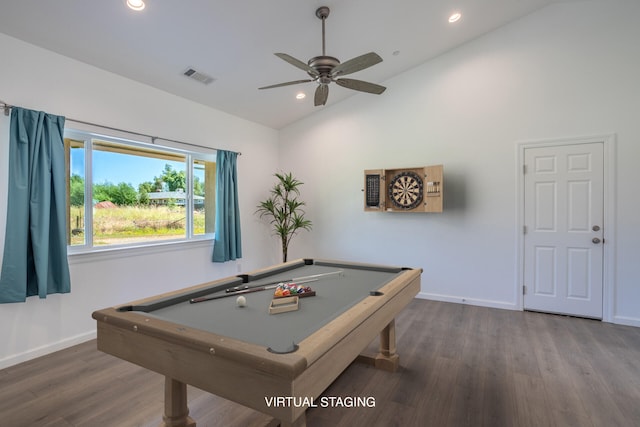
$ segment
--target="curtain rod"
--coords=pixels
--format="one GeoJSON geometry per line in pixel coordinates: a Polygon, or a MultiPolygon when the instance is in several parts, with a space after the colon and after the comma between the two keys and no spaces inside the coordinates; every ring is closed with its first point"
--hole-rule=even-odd
{"type": "MultiPolygon", "coordinates": [[[[127,130],[103,125],[98,124],[90,122],[78,120],[71,118],[65,117],[65,120],[87,125],[98,127],[115,131],[124,132],[134,135],[149,138],[154,145],[156,140],[160,140],[164,141],[177,143],[185,145],[208,149],[213,150],[223,150],[214,147],[210,147],[192,143],[177,140],[154,136],[137,132],[127,130]]],[[[9,116],[9,112],[14,106],[0,100],[0,106],[4,111],[4,116],[9,116]]],[[[243,154],[240,152],[236,152],[229,150],[224,151],[230,151],[239,155],[243,154]]]]}

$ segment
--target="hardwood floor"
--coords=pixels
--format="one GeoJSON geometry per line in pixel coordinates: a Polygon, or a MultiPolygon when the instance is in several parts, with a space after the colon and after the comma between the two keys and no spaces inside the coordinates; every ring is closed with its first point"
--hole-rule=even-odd
{"type": "MultiPolygon", "coordinates": [[[[324,397],[372,397],[376,407],[318,407],[307,410],[308,427],[433,426],[533,426],[628,427],[640,425],[640,329],[583,319],[528,312],[518,312],[415,299],[396,321],[397,345],[402,367],[395,373],[383,372],[363,364],[353,364],[325,391],[324,397]]],[[[163,377],[98,351],[92,341],[0,371],[0,425],[15,427],[57,427],[80,426],[103,427],[158,426],[163,406],[163,377]]],[[[263,426],[272,420],[267,416],[190,387],[189,404],[192,416],[200,426],[263,426]]]]}

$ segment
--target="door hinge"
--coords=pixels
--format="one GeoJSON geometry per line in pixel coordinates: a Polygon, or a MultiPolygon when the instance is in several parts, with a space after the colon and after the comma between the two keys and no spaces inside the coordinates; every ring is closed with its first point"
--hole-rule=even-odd
{"type": "Polygon", "coordinates": [[[526,164],[523,164],[523,174],[526,174],[527,172],[527,168],[526,164]]]}
{"type": "Polygon", "coordinates": [[[523,234],[527,234],[527,227],[525,224],[523,227],[523,234]]]}
{"type": "Polygon", "coordinates": [[[523,295],[526,295],[526,285],[523,285],[522,288],[523,295]]]}

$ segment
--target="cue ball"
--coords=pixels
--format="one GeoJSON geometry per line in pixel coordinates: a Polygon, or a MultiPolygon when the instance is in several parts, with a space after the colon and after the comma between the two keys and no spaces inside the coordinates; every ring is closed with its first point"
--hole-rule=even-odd
{"type": "Polygon", "coordinates": [[[238,296],[236,300],[236,303],[238,307],[245,307],[246,305],[246,298],[243,296],[238,296]]]}

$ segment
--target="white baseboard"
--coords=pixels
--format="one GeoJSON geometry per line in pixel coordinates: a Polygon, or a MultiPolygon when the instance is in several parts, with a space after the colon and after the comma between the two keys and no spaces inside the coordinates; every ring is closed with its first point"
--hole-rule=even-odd
{"type": "Polygon", "coordinates": [[[511,310],[519,310],[516,304],[508,302],[479,299],[438,294],[424,292],[420,292],[416,298],[434,300],[438,301],[472,305],[486,307],[511,310]]]}
{"type": "MultiPolygon", "coordinates": [[[[434,300],[438,301],[473,305],[494,308],[521,311],[515,303],[511,303],[499,301],[486,300],[438,294],[424,292],[420,292],[416,297],[422,299],[434,300]]],[[[613,316],[611,323],[629,326],[640,327],[640,318],[624,316],[613,316]]]]}
{"type": "Polygon", "coordinates": [[[35,348],[22,353],[20,353],[8,356],[0,360],[0,369],[2,369],[24,362],[76,345],[90,340],[96,338],[96,330],[90,332],[74,336],[74,337],[67,338],[60,341],[35,348]]]}
{"type": "Polygon", "coordinates": [[[613,323],[630,326],[639,327],[640,327],[640,318],[629,317],[625,316],[614,316],[613,319],[613,323]]]}

